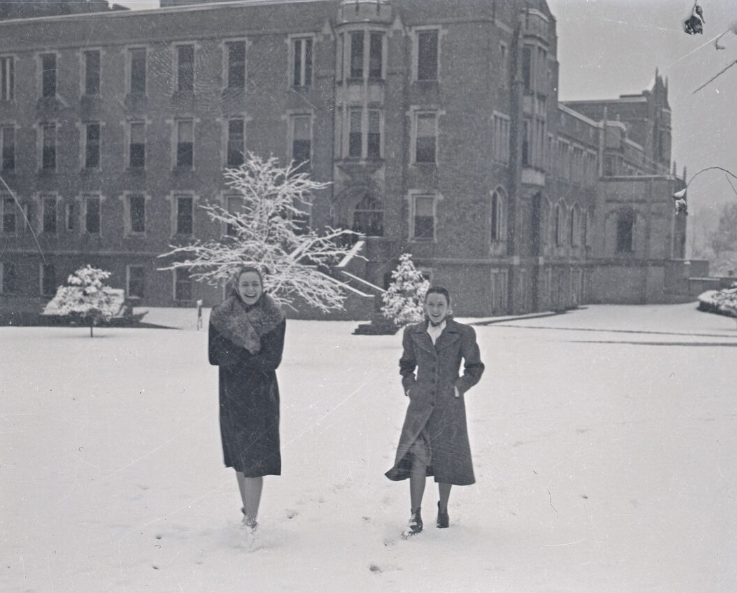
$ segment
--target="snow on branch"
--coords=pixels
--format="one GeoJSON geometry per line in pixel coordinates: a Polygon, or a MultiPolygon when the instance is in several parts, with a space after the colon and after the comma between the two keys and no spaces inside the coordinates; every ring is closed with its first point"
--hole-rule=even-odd
{"type": "Polygon", "coordinates": [[[293,163],[282,168],[276,157],[263,158],[247,151],[242,166],[225,170],[226,184],[240,200],[237,208],[212,204],[201,206],[212,221],[227,229],[225,236],[218,240],[198,241],[186,246],[171,246],[172,250],[158,257],[174,260],[161,270],[188,269],[193,279],[221,286],[243,265],[254,265],[265,271],[265,287],[278,304],[290,306],[296,296],[322,311],[342,308],[345,295],[341,284],[321,271],[340,260],[350,251],[352,231],[327,227],[320,235],[304,223],[313,194],[330,185],[312,179],[293,163]]]}

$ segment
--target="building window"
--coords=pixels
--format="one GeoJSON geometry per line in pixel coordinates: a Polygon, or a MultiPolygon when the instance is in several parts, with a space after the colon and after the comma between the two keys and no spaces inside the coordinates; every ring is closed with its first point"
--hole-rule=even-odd
{"type": "Polygon", "coordinates": [[[76,207],[74,202],[68,202],[66,205],[66,230],[70,232],[75,230],[76,207]]]}
{"type": "Polygon", "coordinates": [[[504,209],[505,195],[502,189],[500,188],[492,192],[491,201],[491,234],[490,236],[491,242],[498,242],[504,240],[504,209]]]}
{"type": "Polygon", "coordinates": [[[384,34],[377,32],[371,32],[370,37],[369,64],[369,79],[383,79],[383,42],[384,34]]]}
{"type": "Polygon", "coordinates": [[[145,232],[145,197],[141,195],[130,195],[128,198],[129,222],[129,229],[132,234],[141,234],[145,232]]]}
{"type": "Polygon", "coordinates": [[[144,168],[146,161],[146,126],[144,122],[130,122],[129,127],[129,168],[144,168]]]}
{"type": "Polygon", "coordinates": [[[0,292],[3,294],[12,295],[18,293],[19,286],[19,282],[17,266],[15,263],[2,263],[0,270],[3,274],[0,274],[0,292]]]}
{"type": "Polygon", "coordinates": [[[421,240],[432,241],[435,237],[435,196],[417,195],[413,197],[413,211],[412,238],[415,240],[421,240]]]}
{"type": "Polygon", "coordinates": [[[500,86],[504,87],[508,87],[509,67],[508,46],[505,42],[500,42],[499,48],[500,54],[500,73],[499,78],[500,82],[500,86]]]}
{"type": "Polygon", "coordinates": [[[579,237],[580,233],[579,222],[580,217],[579,214],[579,208],[576,203],[570,211],[569,220],[569,242],[571,246],[575,247],[579,245],[579,237]]]}
{"type": "Polygon", "coordinates": [[[510,146],[510,118],[504,115],[495,113],[493,116],[492,159],[497,162],[504,164],[509,164],[510,146]]]}
{"type": "Polygon", "coordinates": [[[85,169],[98,169],[100,166],[100,133],[101,127],[99,123],[89,123],[85,125],[85,169]]]}
{"type": "Polygon", "coordinates": [[[417,81],[432,81],[438,79],[438,60],[439,30],[434,29],[432,30],[422,30],[417,33],[417,81]]]}
{"type": "Polygon", "coordinates": [[[354,158],[360,158],[362,154],[362,109],[351,109],[350,114],[349,145],[348,156],[354,158]]]}
{"type": "Polygon", "coordinates": [[[368,136],[367,155],[369,159],[381,159],[381,113],[377,110],[369,110],[368,115],[368,136]]]}
{"type": "Polygon", "coordinates": [[[181,45],[176,47],[177,53],[177,92],[194,92],[195,70],[195,45],[181,45]]]}
{"type": "Polygon", "coordinates": [[[56,167],[56,124],[52,123],[42,124],[42,161],[41,165],[43,170],[54,170],[56,167]]]}
{"type": "Polygon", "coordinates": [[[2,200],[3,211],[2,230],[3,234],[15,234],[17,229],[16,207],[15,200],[11,197],[4,197],[2,200]]]}
{"type": "Polygon", "coordinates": [[[556,204],[554,222],[554,237],[556,246],[562,246],[564,243],[565,212],[565,207],[560,204],[556,204]]]}
{"type": "Polygon", "coordinates": [[[41,296],[48,297],[53,297],[55,294],[57,289],[55,265],[53,264],[41,264],[40,267],[41,282],[40,280],[41,296]]]}
{"type": "Polygon", "coordinates": [[[42,205],[43,211],[42,215],[43,225],[42,229],[44,234],[56,234],[57,230],[57,201],[55,197],[51,196],[44,196],[42,199],[42,205]]]}
{"type": "Polygon", "coordinates": [[[583,234],[583,242],[586,247],[592,247],[593,216],[591,210],[587,210],[585,216],[583,220],[584,227],[583,234]]]}
{"type": "Polygon", "coordinates": [[[24,217],[23,221],[25,229],[32,233],[35,226],[35,211],[33,203],[25,203],[22,209],[24,217]]]}
{"type": "Polygon", "coordinates": [[[11,56],[0,57],[0,101],[14,101],[14,58],[11,56]]]}
{"type": "MultiPolygon", "coordinates": [[[[229,214],[236,215],[242,211],[243,205],[243,198],[240,196],[226,196],[226,209],[229,214]]],[[[226,224],[226,235],[231,236],[237,236],[238,234],[236,225],[231,223],[226,224]]]]}
{"type": "Polygon", "coordinates": [[[350,78],[359,79],[363,79],[364,67],[364,31],[350,32],[350,78]]]}
{"type": "Polygon", "coordinates": [[[298,39],[294,39],[292,44],[293,58],[293,85],[296,87],[306,87],[311,86],[312,82],[313,56],[313,40],[310,38],[302,38],[298,39]]]}
{"type": "Polygon", "coordinates": [[[85,208],[85,233],[92,235],[99,235],[101,231],[101,199],[97,196],[85,196],[84,200],[85,208]]]}
{"type": "Polygon", "coordinates": [[[147,52],[146,48],[129,49],[129,68],[130,73],[129,88],[130,94],[137,95],[145,95],[147,84],[147,52]]]}
{"type": "Polygon", "coordinates": [[[144,266],[138,265],[127,265],[127,283],[126,292],[128,298],[138,298],[142,299],[144,297],[145,279],[145,270],[144,266]]]}
{"type": "Polygon", "coordinates": [[[436,163],[437,137],[437,114],[433,113],[416,113],[416,128],[415,163],[436,163]]]}
{"type": "Polygon", "coordinates": [[[96,96],[100,94],[100,88],[101,76],[100,72],[101,62],[101,55],[99,50],[89,50],[84,52],[84,94],[90,96],[96,96]]]}
{"type": "Polygon", "coordinates": [[[194,120],[178,120],[176,123],[176,167],[192,168],[194,164],[193,154],[194,142],[194,120]]]}
{"type": "Polygon", "coordinates": [[[176,196],[176,235],[193,235],[193,209],[194,201],[192,196],[176,196]]]}
{"type": "Polygon", "coordinates": [[[616,236],[617,242],[617,253],[630,253],[634,251],[634,237],[633,235],[635,218],[633,212],[625,212],[620,214],[617,220],[616,236]]]}
{"type": "Polygon", "coordinates": [[[369,236],[384,236],[383,218],[384,212],[382,202],[371,195],[367,193],[356,205],[354,211],[354,222],[352,230],[357,233],[369,236]]]}
{"type": "Polygon", "coordinates": [[[527,45],[523,47],[522,60],[522,77],[524,92],[528,94],[532,91],[532,47],[527,45]]]}
{"type": "Polygon", "coordinates": [[[311,152],[311,137],[312,133],[311,126],[312,119],[310,115],[296,115],[292,117],[292,159],[294,163],[302,168],[307,168],[310,166],[311,152]]]}
{"type": "Polygon", "coordinates": [[[238,167],[243,164],[244,160],[245,146],[245,121],[241,118],[237,118],[228,120],[227,153],[227,167],[238,167]]]}
{"type": "Polygon", "coordinates": [[[55,53],[41,54],[41,85],[42,97],[52,97],[56,96],[57,88],[57,57],[55,53]]]}
{"type": "Polygon", "coordinates": [[[523,120],[522,135],[521,158],[522,166],[531,166],[531,152],[530,129],[530,124],[529,120],[523,120]]]}
{"type": "Polygon", "coordinates": [[[184,268],[177,268],[174,270],[175,286],[175,301],[188,301],[192,299],[191,281],[189,271],[184,268]]]}
{"type": "Polygon", "coordinates": [[[246,46],[245,41],[236,41],[226,43],[227,67],[227,87],[230,89],[244,89],[246,76],[246,46]]]}
{"type": "Polygon", "coordinates": [[[0,144],[2,148],[2,157],[0,163],[0,169],[4,171],[10,171],[15,169],[15,128],[12,126],[2,126],[0,129],[0,144]]]}

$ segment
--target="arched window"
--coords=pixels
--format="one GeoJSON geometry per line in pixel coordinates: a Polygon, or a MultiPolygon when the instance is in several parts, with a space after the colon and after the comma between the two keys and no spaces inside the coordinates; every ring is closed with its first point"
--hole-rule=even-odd
{"type": "Polygon", "coordinates": [[[571,246],[578,246],[580,237],[580,207],[575,203],[570,212],[569,229],[569,241],[571,246]]]}
{"type": "Polygon", "coordinates": [[[370,193],[366,193],[362,199],[357,203],[354,209],[354,218],[352,230],[357,233],[369,236],[384,236],[383,217],[383,205],[381,201],[373,197],[370,193]]]}
{"type": "Polygon", "coordinates": [[[593,215],[590,209],[585,212],[586,214],[584,220],[583,242],[585,247],[592,247],[593,229],[593,215]]]}
{"type": "Polygon", "coordinates": [[[505,240],[505,202],[506,194],[501,187],[493,191],[491,196],[490,213],[491,217],[490,224],[490,238],[491,242],[498,242],[505,240]]]}
{"type": "Polygon", "coordinates": [[[554,235],[555,243],[558,247],[564,245],[565,239],[565,231],[566,209],[564,203],[560,202],[556,206],[555,210],[554,225],[554,235]]]}
{"type": "Polygon", "coordinates": [[[631,210],[626,210],[619,213],[617,220],[616,236],[617,242],[617,253],[630,253],[634,251],[634,235],[635,213],[631,210]]]}

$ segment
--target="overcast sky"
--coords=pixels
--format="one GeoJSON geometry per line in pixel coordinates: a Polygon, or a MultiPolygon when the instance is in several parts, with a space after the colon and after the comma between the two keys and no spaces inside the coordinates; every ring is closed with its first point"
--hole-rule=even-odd
{"type": "MultiPolygon", "coordinates": [[[[716,165],[737,172],[737,65],[695,95],[694,90],[737,59],[737,35],[729,33],[720,40],[724,50],[715,50],[714,39],[737,20],[737,0],[699,0],[706,20],[704,35],[689,36],[682,30],[682,22],[690,15],[692,0],[547,0],[558,22],[560,77],[560,96],[561,100],[615,98],[622,94],[638,93],[653,86],[656,67],[669,81],[669,103],[673,111],[673,157],[677,163],[680,175],[686,164],[689,179],[702,168],[716,165]]],[[[710,170],[700,176],[690,188],[689,197],[692,207],[737,200],[737,196],[722,173],[710,170]]],[[[118,0],[118,3],[134,8],[158,8],[157,0],[118,0]]]]}

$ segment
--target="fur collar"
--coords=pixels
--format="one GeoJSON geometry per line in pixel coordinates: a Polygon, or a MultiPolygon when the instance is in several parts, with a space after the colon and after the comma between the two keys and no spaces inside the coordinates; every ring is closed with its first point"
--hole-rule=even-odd
{"type": "Polygon", "coordinates": [[[285,319],[285,315],[270,296],[264,293],[256,304],[247,308],[238,295],[231,295],[221,304],[212,309],[210,321],[221,335],[237,346],[244,348],[252,354],[256,354],[261,350],[260,338],[274,329],[285,319]]]}

